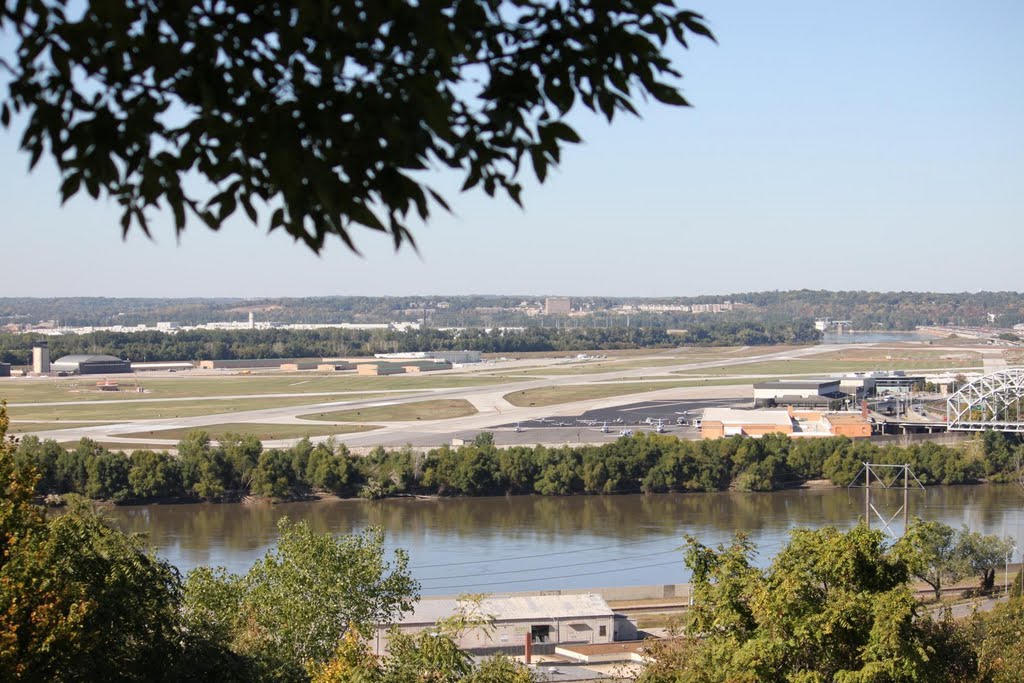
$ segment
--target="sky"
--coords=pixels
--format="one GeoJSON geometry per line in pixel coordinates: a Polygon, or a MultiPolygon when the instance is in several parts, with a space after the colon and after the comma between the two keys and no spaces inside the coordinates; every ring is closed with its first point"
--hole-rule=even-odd
{"type": "Polygon", "coordinates": [[[586,111],[572,113],[570,120],[585,141],[564,151],[562,164],[543,186],[526,177],[522,208],[475,190],[461,194],[453,177],[439,174],[434,183],[450,201],[453,216],[440,211],[414,231],[420,250],[394,250],[389,240],[369,232],[353,234],[364,256],[354,256],[336,239],[318,257],[283,233],[268,233],[241,216],[216,234],[195,223],[176,239],[170,215],[154,215],[152,241],[138,232],[122,241],[117,207],[82,194],[60,207],[57,173],[43,161],[30,175],[27,155],[17,150],[20,129],[0,130],[0,296],[151,296],[156,297],[486,294],[642,296],[665,297],[798,288],[933,291],[1024,290],[1020,266],[1024,201],[1024,3],[1014,0],[794,1],[679,2],[705,14],[719,42],[696,41],[672,54],[692,109],[645,103],[641,119],[617,117],[612,125],[586,111]]]}

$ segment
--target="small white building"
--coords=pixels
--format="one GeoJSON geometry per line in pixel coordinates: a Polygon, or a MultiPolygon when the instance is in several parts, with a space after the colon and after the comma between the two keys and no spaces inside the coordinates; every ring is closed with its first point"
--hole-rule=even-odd
{"type": "MultiPolygon", "coordinates": [[[[524,647],[528,636],[533,644],[608,643],[615,639],[615,615],[602,597],[597,594],[514,596],[486,596],[477,607],[454,598],[422,598],[409,613],[404,614],[395,624],[401,632],[413,634],[433,628],[438,621],[465,612],[483,617],[490,623],[490,627],[474,627],[461,634],[457,641],[459,649],[472,650],[524,647]]],[[[379,625],[374,646],[382,653],[387,651],[387,633],[391,625],[379,625]]]]}

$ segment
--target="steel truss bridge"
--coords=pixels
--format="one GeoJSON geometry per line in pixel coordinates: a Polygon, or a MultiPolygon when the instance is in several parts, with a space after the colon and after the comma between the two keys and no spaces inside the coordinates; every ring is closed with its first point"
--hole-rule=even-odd
{"type": "Polygon", "coordinates": [[[1024,380],[1024,369],[1010,368],[987,374],[965,385],[948,399],[946,408],[947,428],[951,431],[980,431],[989,430],[1024,433],[1024,380]]]}

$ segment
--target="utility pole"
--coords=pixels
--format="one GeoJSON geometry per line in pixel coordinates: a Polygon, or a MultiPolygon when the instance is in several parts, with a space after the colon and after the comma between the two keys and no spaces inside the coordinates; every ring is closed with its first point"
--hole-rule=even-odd
{"type": "Polygon", "coordinates": [[[850,488],[863,487],[865,491],[864,496],[864,515],[865,523],[870,529],[872,518],[872,511],[881,522],[885,531],[895,538],[896,535],[890,525],[902,512],[904,534],[909,524],[909,495],[911,476],[916,484],[915,488],[924,489],[923,485],[912,472],[909,464],[895,465],[871,463],[865,462],[861,471],[847,487],[850,488]],[[872,488],[885,489],[893,489],[898,487],[902,478],[903,504],[892,516],[887,517],[883,515],[872,501],[872,488]]]}

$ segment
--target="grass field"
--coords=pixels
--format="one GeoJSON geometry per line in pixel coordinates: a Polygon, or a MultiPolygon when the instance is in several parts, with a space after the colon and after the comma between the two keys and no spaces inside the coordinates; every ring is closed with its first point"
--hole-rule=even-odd
{"type": "MultiPolygon", "coordinates": [[[[707,362],[717,360],[731,360],[753,355],[760,355],[796,349],[801,347],[718,347],[698,348],[688,347],[684,349],[674,349],[655,356],[646,356],[641,358],[629,357],[621,359],[611,358],[601,360],[577,361],[508,371],[502,374],[509,377],[529,377],[585,375],[636,369],[650,368],[654,369],[668,366],[707,362]]],[[[602,355],[600,351],[595,354],[602,355]]]]}
{"type": "MultiPolygon", "coordinates": [[[[229,376],[199,375],[151,379],[137,375],[129,375],[113,378],[123,386],[138,384],[145,388],[145,393],[132,391],[108,392],[95,391],[95,379],[71,378],[3,378],[0,382],[0,398],[12,403],[109,400],[116,397],[122,399],[157,398],[208,398],[222,396],[246,396],[266,394],[300,394],[322,392],[372,392],[382,390],[414,390],[476,386],[494,383],[496,378],[451,373],[445,374],[374,376],[309,374],[229,376]]],[[[522,378],[508,377],[506,381],[517,381],[522,378]]]]}
{"type": "Polygon", "coordinates": [[[389,422],[445,419],[474,415],[478,412],[469,401],[461,399],[444,399],[365,408],[357,410],[334,411],[298,416],[303,419],[344,422],[389,422]]]}
{"type": "MultiPolygon", "coordinates": [[[[139,442],[124,442],[102,441],[95,441],[101,446],[111,451],[123,451],[144,450],[161,451],[174,450],[176,446],[161,445],[139,442]]],[[[77,440],[73,442],[57,442],[60,446],[66,449],[74,449],[78,444],[77,440]]]]}
{"type": "Polygon", "coordinates": [[[97,426],[101,426],[105,423],[99,422],[93,422],[79,423],[71,422],[54,421],[52,422],[40,422],[10,423],[8,430],[8,434],[25,434],[35,432],[50,431],[60,429],[68,429],[97,426]]]}
{"type": "Polygon", "coordinates": [[[86,403],[75,405],[62,405],[22,407],[8,407],[8,413],[12,420],[38,420],[72,422],[78,420],[120,422],[147,419],[156,419],[233,413],[279,407],[312,404],[382,397],[378,394],[350,394],[344,395],[320,397],[314,396],[301,396],[274,398],[253,398],[243,399],[147,402],[86,403]]]}
{"type": "Polygon", "coordinates": [[[199,428],[189,428],[148,431],[124,434],[125,437],[134,438],[171,439],[180,440],[190,432],[199,430],[207,433],[215,440],[229,433],[235,433],[255,436],[262,441],[291,438],[295,438],[363,432],[379,428],[375,425],[341,425],[337,426],[312,424],[308,425],[243,423],[227,423],[206,426],[199,428]]]}
{"type": "Polygon", "coordinates": [[[708,376],[721,375],[746,375],[753,374],[776,375],[851,372],[860,371],[904,369],[908,370],[921,369],[940,369],[981,368],[981,362],[967,359],[951,360],[936,359],[928,360],[890,360],[882,361],[797,359],[793,360],[770,361],[695,370],[677,371],[671,374],[708,376]]]}
{"type": "Polygon", "coordinates": [[[972,361],[980,363],[982,355],[974,351],[967,349],[954,351],[916,348],[894,348],[881,346],[875,347],[854,348],[820,354],[816,358],[826,360],[858,360],[897,361],[901,360],[914,361],[924,360],[933,361],[972,361]]]}
{"type": "Polygon", "coordinates": [[[520,407],[556,405],[581,400],[596,399],[687,386],[695,386],[701,383],[679,381],[681,382],[662,382],[654,383],[632,382],[592,384],[548,387],[512,392],[503,396],[510,404],[520,407]]]}

